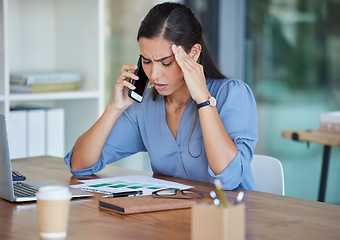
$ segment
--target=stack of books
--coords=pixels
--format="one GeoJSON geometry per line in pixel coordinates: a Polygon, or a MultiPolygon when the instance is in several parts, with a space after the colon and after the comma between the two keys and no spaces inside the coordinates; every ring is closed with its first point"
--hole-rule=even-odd
{"type": "Polygon", "coordinates": [[[320,117],[319,127],[320,131],[335,133],[340,134],[340,111],[334,111],[330,112],[322,113],[320,117]]]}
{"type": "Polygon", "coordinates": [[[81,86],[82,81],[82,77],[80,73],[66,72],[59,73],[38,73],[10,74],[10,89],[11,93],[40,93],[55,92],[72,91],[79,90],[81,86]]]}

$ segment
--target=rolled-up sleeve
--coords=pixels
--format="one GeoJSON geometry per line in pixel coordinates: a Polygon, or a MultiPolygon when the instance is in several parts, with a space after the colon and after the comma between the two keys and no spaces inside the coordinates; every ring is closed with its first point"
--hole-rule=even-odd
{"type": "Polygon", "coordinates": [[[246,189],[255,189],[255,186],[250,166],[258,137],[258,126],[256,104],[255,99],[248,85],[241,81],[237,80],[230,80],[220,87],[217,93],[216,98],[218,103],[217,108],[222,121],[229,135],[236,145],[238,150],[237,154],[230,164],[219,174],[217,176],[209,166],[208,171],[211,176],[220,179],[225,190],[230,190],[238,187],[246,189]]]}
{"type": "Polygon", "coordinates": [[[84,169],[77,170],[73,170],[70,163],[73,152],[73,147],[70,152],[64,157],[64,160],[66,164],[69,168],[72,174],[76,176],[85,175],[91,175],[99,171],[105,167],[105,165],[103,165],[103,161],[99,161],[94,165],[88,168],[84,169]]]}

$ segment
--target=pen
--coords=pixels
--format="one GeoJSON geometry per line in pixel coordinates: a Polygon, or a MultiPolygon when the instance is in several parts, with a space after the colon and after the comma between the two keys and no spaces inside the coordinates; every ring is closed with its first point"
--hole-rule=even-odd
{"type": "Polygon", "coordinates": [[[218,196],[220,201],[222,204],[224,208],[228,207],[228,202],[223,189],[221,181],[219,179],[215,179],[214,183],[215,183],[216,188],[216,192],[218,196]]]}
{"type": "Polygon", "coordinates": [[[140,190],[138,191],[134,191],[120,192],[107,195],[104,195],[103,198],[116,197],[123,197],[136,196],[144,194],[142,193],[144,192],[140,190]]]}
{"type": "Polygon", "coordinates": [[[234,205],[236,205],[240,204],[243,199],[244,193],[242,190],[241,192],[239,192],[235,201],[234,205]]]}

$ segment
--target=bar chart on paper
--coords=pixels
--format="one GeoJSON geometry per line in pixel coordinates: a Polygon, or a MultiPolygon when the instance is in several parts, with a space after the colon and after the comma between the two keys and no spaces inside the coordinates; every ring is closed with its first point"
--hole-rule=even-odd
{"type": "Polygon", "coordinates": [[[73,185],[71,187],[87,191],[102,193],[107,194],[137,190],[143,191],[143,195],[150,195],[156,190],[172,188],[175,189],[185,189],[192,188],[192,186],[185,185],[173,182],[158,179],[140,175],[136,175],[132,176],[128,176],[109,178],[86,180],[81,181],[83,184],[73,185]]]}

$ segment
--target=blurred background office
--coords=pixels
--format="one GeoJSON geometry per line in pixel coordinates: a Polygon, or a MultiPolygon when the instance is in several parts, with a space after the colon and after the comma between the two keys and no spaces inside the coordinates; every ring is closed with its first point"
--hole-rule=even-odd
{"type": "MultiPolygon", "coordinates": [[[[291,129],[317,129],[321,113],[340,109],[340,0],[180,0],[179,0],[192,8],[203,24],[208,42],[219,65],[224,74],[244,80],[252,88],[257,102],[259,123],[259,139],[255,152],[276,157],[282,162],[285,175],[286,195],[303,199],[317,200],[320,178],[323,146],[311,143],[309,147],[305,144],[282,138],[281,131],[291,129]]],[[[109,103],[112,96],[112,89],[122,64],[134,64],[137,60],[139,52],[136,35],[141,20],[152,6],[163,1],[152,0],[106,0],[106,24],[105,28],[106,46],[105,52],[106,60],[105,102],[109,103]]],[[[326,202],[340,204],[340,148],[333,147],[331,152],[326,197],[326,202]]],[[[121,166],[151,171],[147,154],[140,153],[133,159],[129,158],[115,164],[121,166]]]]}

